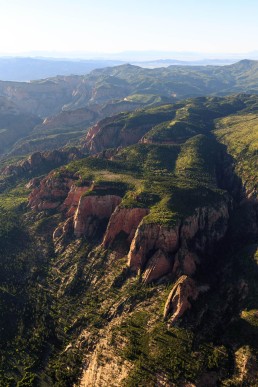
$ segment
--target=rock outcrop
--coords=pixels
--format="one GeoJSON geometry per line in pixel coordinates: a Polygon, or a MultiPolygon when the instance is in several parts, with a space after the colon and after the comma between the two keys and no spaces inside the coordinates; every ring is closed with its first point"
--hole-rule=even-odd
{"type": "MultiPolygon", "coordinates": [[[[74,234],[77,237],[85,236],[92,237],[99,231],[101,235],[105,230],[110,217],[121,202],[122,198],[115,194],[110,194],[110,189],[114,190],[114,186],[107,184],[96,184],[92,181],[86,181],[82,182],[80,177],[75,174],[65,171],[51,172],[47,177],[40,181],[37,179],[32,179],[27,186],[29,188],[34,188],[29,197],[29,206],[33,211],[56,210],[66,219],[56,229],[53,235],[54,242],[66,233],[66,222],[68,218],[70,231],[70,220],[72,219],[74,234]],[[99,191],[97,196],[94,191],[99,191]],[[88,191],[90,193],[85,196],[88,191]],[[109,194],[104,193],[109,192],[109,194]]],[[[137,226],[142,218],[147,212],[147,210],[142,211],[140,210],[140,214],[136,214],[133,210],[133,216],[129,216],[124,225],[116,225],[128,232],[130,242],[132,238],[137,226]]],[[[108,231],[108,240],[116,237],[117,228],[108,231]]]]}
{"type": "Polygon", "coordinates": [[[158,250],[160,250],[167,254],[171,254],[175,253],[178,249],[179,245],[179,226],[171,227],[163,225],[157,224],[147,224],[141,223],[138,228],[135,235],[134,239],[132,241],[130,249],[128,256],[128,264],[132,271],[137,272],[143,270],[149,258],[158,250]]]}
{"type": "Polygon", "coordinates": [[[199,294],[199,291],[194,280],[186,275],[182,275],[175,284],[169,295],[165,305],[164,312],[164,316],[165,320],[171,312],[172,314],[169,320],[169,325],[173,325],[187,310],[191,308],[191,300],[196,300],[199,294]]]}
{"type": "Polygon", "coordinates": [[[144,208],[125,208],[117,207],[117,208],[112,215],[110,219],[106,232],[104,236],[103,243],[104,248],[108,248],[108,247],[112,248],[112,246],[121,233],[124,233],[126,237],[126,242],[130,245],[135,234],[137,228],[144,216],[146,216],[149,212],[149,210],[144,208]]]}
{"type": "Polygon", "coordinates": [[[31,193],[29,197],[29,201],[28,205],[33,210],[41,211],[46,210],[55,209],[62,204],[62,203],[67,196],[71,187],[74,183],[73,176],[68,174],[58,176],[54,171],[41,181],[39,186],[34,189],[31,193]]]}
{"type": "Polygon", "coordinates": [[[32,175],[35,173],[39,173],[47,171],[67,163],[67,162],[78,159],[82,157],[82,154],[77,148],[73,147],[66,150],[60,151],[56,150],[47,152],[36,152],[34,153],[26,159],[19,162],[15,164],[10,165],[4,168],[0,173],[4,176],[8,176],[21,177],[25,175],[32,175]]]}
{"type": "Polygon", "coordinates": [[[86,236],[91,237],[95,234],[99,227],[101,227],[101,221],[108,221],[108,220],[115,209],[120,203],[122,199],[118,196],[112,195],[94,196],[81,196],[74,218],[74,233],[76,237],[86,236]]]}
{"type": "Polygon", "coordinates": [[[159,279],[170,272],[172,272],[173,262],[171,258],[168,254],[165,253],[161,250],[157,250],[152,256],[147,263],[144,273],[142,277],[143,283],[151,283],[151,282],[159,279]]]}
{"type": "Polygon", "coordinates": [[[53,241],[55,248],[55,252],[58,253],[62,253],[65,247],[67,239],[69,239],[69,237],[72,237],[73,231],[73,217],[70,217],[62,223],[58,225],[58,227],[54,230],[53,235],[53,241]]]}
{"type": "Polygon", "coordinates": [[[244,346],[239,348],[235,353],[235,357],[236,371],[234,376],[231,381],[237,385],[251,385],[255,386],[257,382],[258,378],[258,370],[257,359],[254,354],[248,346],[244,346]]]}
{"type": "Polygon", "coordinates": [[[161,276],[174,273],[176,275],[186,274],[190,275],[194,274],[197,264],[201,262],[198,257],[198,252],[209,254],[218,241],[224,237],[228,227],[229,211],[229,203],[226,199],[215,207],[205,207],[197,208],[192,216],[186,218],[173,227],[157,224],[146,224],[143,222],[139,225],[131,244],[128,256],[128,265],[133,272],[139,272],[143,273],[143,282],[149,282],[159,279],[161,276]]]}
{"type": "Polygon", "coordinates": [[[90,181],[88,185],[86,184],[83,186],[72,185],[68,194],[65,200],[62,205],[61,210],[65,210],[67,216],[73,216],[75,213],[77,209],[81,196],[90,189],[91,185],[90,181]]]}

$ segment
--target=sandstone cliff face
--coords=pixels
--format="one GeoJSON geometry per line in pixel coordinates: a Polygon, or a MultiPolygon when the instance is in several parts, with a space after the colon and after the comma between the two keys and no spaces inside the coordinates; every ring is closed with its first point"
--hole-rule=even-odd
{"type": "Polygon", "coordinates": [[[246,346],[238,349],[235,353],[235,357],[236,371],[234,377],[229,381],[234,385],[251,385],[255,386],[257,382],[258,378],[258,369],[257,360],[254,354],[248,346],[246,346]]]}
{"type": "Polygon", "coordinates": [[[181,274],[179,273],[183,273],[190,276],[194,274],[196,270],[196,267],[200,262],[198,255],[191,251],[189,251],[185,248],[180,248],[182,249],[179,249],[175,256],[175,260],[173,268],[173,272],[176,276],[181,274]]]}
{"type": "Polygon", "coordinates": [[[62,210],[66,211],[66,215],[69,217],[74,215],[77,209],[80,200],[82,195],[90,189],[91,184],[89,182],[89,185],[81,186],[72,185],[68,194],[65,200],[62,205],[61,210],[62,210]]]}
{"type": "Polygon", "coordinates": [[[133,272],[144,272],[143,277],[143,282],[149,282],[156,280],[165,275],[174,273],[176,275],[185,274],[190,275],[194,274],[197,264],[201,262],[198,257],[198,252],[207,253],[211,252],[214,246],[225,234],[227,229],[229,216],[229,202],[226,200],[215,207],[207,207],[197,208],[192,216],[188,217],[173,227],[156,224],[146,224],[143,222],[139,225],[131,244],[128,256],[128,265],[133,272]]]}
{"type": "MultiPolygon", "coordinates": [[[[230,202],[227,198],[214,206],[197,208],[192,215],[180,221],[173,226],[144,222],[144,217],[150,212],[146,208],[126,208],[118,207],[122,199],[119,195],[104,194],[113,188],[107,185],[97,185],[90,181],[81,186],[74,183],[80,178],[72,174],[64,173],[57,175],[53,172],[40,182],[36,181],[30,182],[34,189],[29,198],[29,206],[34,210],[38,211],[56,209],[62,212],[66,219],[73,219],[74,236],[78,238],[82,236],[89,237],[100,236],[105,232],[102,245],[105,248],[116,248],[116,243],[122,243],[125,251],[130,245],[128,257],[128,265],[133,273],[140,272],[144,283],[156,281],[167,275],[179,277],[182,273],[190,276],[195,273],[197,266],[200,262],[199,253],[204,256],[212,251],[215,244],[225,235],[228,223],[230,202]],[[98,195],[90,195],[91,189],[102,193],[98,195]],[[89,196],[83,196],[88,190],[89,196]]],[[[42,154],[36,154],[31,157],[30,163],[36,165],[42,163],[42,154]]],[[[57,240],[61,235],[63,240],[66,230],[62,225],[54,234],[54,240],[57,240]]]]}
{"type": "Polygon", "coordinates": [[[165,253],[174,253],[177,251],[179,244],[179,226],[171,227],[166,226],[157,224],[147,224],[141,223],[138,228],[136,232],[135,236],[131,244],[130,250],[128,256],[128,264],[132,271],[136,272],[143,270],[146,263],[150,255],[159,249],[165,253]]]}
{"type": "Polygon", "coordinates": [[[55,249],[55,252],[61,254],[64,250],[66,245],[67,239],[72,237],[73,229],[73,217],[69,217],[69,218],[60,224],[58,226],[54,231],[53,234],[53,241],[55,249]]]}
{"type": "MultiPolygon", "coordinates": [[[[84,361],[86,366],[82,373],[82,377],[78,386],[83,387],[108,387],[106,386],[118,387],[122,386],[124,381],[132,368],[132,364],[127,360],[123,360],[117,353],[116,348],[110,345],[110,341],[112,336],[112,325],[105,328],[102,333],[102,337],[99,341],[93,352],[89,351],[86,354],[84,361]],[[108,359],[108,361],[102,361],[103,358],[108,359]]],[[[84,334],[87,338],[87,333],[83,333],[84,334]]]]}
{"type": "Polygon", "coordinates": [[[166,302],[164,310],[164,318],[168,317],[169,313],[173,313],[169,320],[169,326],[176,322],[185,312],[187,310],[191,307],[191,300],[196,300],[199,294],[199,291],[194,280],[187,276],[183,274],[178,280],[171,291],[166,302]]]}
{"type": "MultiPolygon", "coordinates": [[[[117,207],[121,202],[122,198],[117,195],[104,194],[112,188],[108,185],[97,185],[91,181],[85,182],[81,185],[74,184],[79,181],[79,177],[66,171],[58,174],[56,172],[50,173],[47,177],[40,181],[36,179],[31,180],[27,186],[27,188],[34,188],[29,197],[29,207],[35,211],[39,211],[56,209],[60,212],[62,212],[65,219],[64,223],[60,224],[55,231],[53,236],[54,242],[62,236],[63,240],[68,228],[64,227],[68,218],[70,231],[70,219],[72,219],[74,234],[77,237],[85,236],[90,237],[94,236],[100,227],[103,233],[109,219],[117,207]],[[102,194],[84,196],[85,192],[96,189],[102,194]]],[[[127,220],[123,226],[120,225],[128,234],[130,242],[137,226],[146,211],[141,216],[141,210],[139,216],[134,209],[133,216],[127,216],[127,220]]],[[[108,239],[115,237],[117,229],[110,230],[108,239]]]]}
{"type": "Polygon", "coordinates": [[[74,218],[74,233],[76,237],[80,237],[84,235],[90,237],[94,235],[100,225],[100,220],[108,220],[115,209],[119,205],[121,201],[121,197],[114,195],[106,195],[102,196],[91,196],[81,197],[74,218]]]}
{"type": "Polygon", "coordinates": [[[95,125],[91,128],[90,129],[87,134],[85,144],[85,148],[87,148],[90,153],[97,153],[107,148],[112,148],[118,146],[117,143],[118,143],[120,126],[109,125],[109,124],[108,120],[106,124],[107,126],[106,130],[105,131],[102,127],[101,123],[99,123],[95,125]]]}
{"type": "Polygon", "coordinates": [[[165,275],[172,271],[173,264],[170,256],[159,249],[152,256],[147,263],[145,270],[142,277],[143,283],[150,283],[161,278],[165,275]]]}
{"type": "Polygon", "coordinates": [[[113,244],[121,232],[125,233],[127,242],[130,244],[135,234],[137,228],[139,224],[143,218],[145,216],[149,213],[149,209],[139,208],[122,208],[118,207],[113,213],[110,219],[106,232],[104,236],[103,243],[104,248],[112,247],[113,244]]]}

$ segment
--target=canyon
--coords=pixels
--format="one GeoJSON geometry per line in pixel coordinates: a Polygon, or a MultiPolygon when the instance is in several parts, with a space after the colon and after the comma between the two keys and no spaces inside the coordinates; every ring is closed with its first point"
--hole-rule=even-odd
{"type": "MultiPolygon", "coordinates": [[[[258,230],[257,171],[257,95],[238,94],[225,97],[199,97],[170,101],[171,86],[168,82],[161,98],[143,97],[146,90],[136,90],[137,79],[128,82],[136,76],[157,76],[158,70],[145,70],[127,65],[93,72],[85,77],[62,77],[24,85],[19,83],[16,94],[11,84],[0,85],[1,93],[13,99],[10,109],[23,109],[30,115],[30,107],[40,117],[25,141],[23,135],[4,156],[0,174],[0,252],[1,274],[0,301],[4,311],[3,326],[0,337],[7,349],[1,348],[4,365],[0,375],[6,385],[32,385],[131,386],[146,385],[179,386],[252,385],[258,376],[255,365],[257,344],[257,234],[258,230]],[[52,144],[40,147],[38,140],[44,134],[52,144]],[[40,83],[40,102],[32,108],[29,100],[37,101],[36,91],[40,83]],[[72,133],[71,142],[59,138],[60,133],[72,133]],[[118,78],[124,89],[115,86],[118,78]],[[106,80],[96,87],[101,76],[106,80]]],[[[256,71],[255,62],[241,64],[241,71],[256,71]]],[[[232,77],[239,69],[239,65],[226,66],[232,77]]]]}

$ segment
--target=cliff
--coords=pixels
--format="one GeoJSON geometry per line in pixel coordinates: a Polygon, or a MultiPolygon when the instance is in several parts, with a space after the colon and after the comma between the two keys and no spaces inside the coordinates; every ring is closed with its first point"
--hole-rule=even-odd
{"type": "Polygon", "coordinates": [[[164,111],[162,108],[158,108],[151,110],[149,115],[142,111],[131,113],[121,113],[116,116],[103,119],[91,128],[89,130],[85,139],[84,146],[86,149],[92,153],[97,153],[109,148],[125,147],[138,142],[152,127],[165,120],[174,117],[175,111],[173,105],[168,105],[169,108],[164,111]]]}
{"type": "Polygon", "coordinates": [[[103,241],[103,248],[112,248],[115,243],[117,239],[123,235],[123,239],[122,243],[126,243],[126,245],[130,245],[135,234],[137,228],[142,219],[149,213],[149,209],[139,208],[125,208],[117,207],[110,218],[105,235],[103,241]]]}
{"type": "Polygon", "coordinates": [[[102,196],[82,196],[79,201],[77,209],[75,213],[74,220],[74,230],[75,236],[79,237],[83,235],[90,237],[92,237],[101,226],[101,221],[109,219],[116,207],[120,204],[121,200],[120,196],[110,195],[106,195],[102,196]]]}
{"type": "Polygon", "coordinates": [[[164,226],[159,224],[147,224],[143,221],[139,226],[132,241],[128,257],[128,265],[132,271],[143,273],[144,282],[150,282],[163,276],[169,274],[184,274],[193,275],[196,269],[196,266],[200,261],[197,254],[208,255],[213,251],[214,246],[225,236],[228,226],[230,202],[225,201],[220,203],[215,207],[209,207],[197,208],[193,215],[184,219],[173,227],[164,226]]]}

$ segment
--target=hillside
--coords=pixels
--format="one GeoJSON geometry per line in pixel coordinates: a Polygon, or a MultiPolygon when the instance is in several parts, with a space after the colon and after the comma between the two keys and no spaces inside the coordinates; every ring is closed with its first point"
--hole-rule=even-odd
{"type": "Polygon", "coordinates": [[[152,107],[176,102],[186,98],[211,95],[221,96],[231,94],[242,93],[257,94],[257,76],[258,66],[257,61],[244,60],[232,65],[222,66],[169,66],[165,68],[148,69],[128,64],[100,69],[96,69],[88,74],[78,76],[61,76],[28,82],[18,82],[0,81],[0,96],[16,106],[22,114],[35,116],[42,120],[42,124],[33,128],[29,124],[26,132],[22,132],[14,139],[19,142],[14,145],[12,136],[9,142],[13,144],[12,148],[6,146],[5,153],[9,152],[11,157],[29,154],[35,151],[45,151],[61,147],[78,145],[83,134],[94,124],[100,120],[118,113],[133,111],[147,107],[152,107]]]}
{"type": "MultiPolygon", "coordinates": [[[[258,212],[257,200],[258,96],[241,94],[227,97],[201,97],[152,106],[153,100],[145,99],[147,107],[105,118],[94,124],[80,142],[81,151],[75,148],[61,152],[36,153],[26,160],[7,162],[1,172],[0,192],[0,302],[3,313],[1,332],[1,363],[0,379],[3,386],[183,386],[254,386],[258,378],[257,282],[258,212]]],[[[116,68],[94,71],[90,77],[109,76],[105,89],[111,81],[115,84],[114,93],[120,93],[118,84],[138,85],[146,96],[146,83],[137,83],[145,70],[131,66],[116,68]]],[[[257,64],[244,62],[237,65],[225,66],[229,79],[220,81],[225,85],[238,77],[238,84],[252,85],[252,76],[257,64]]],[[[69,126],[69,116],[75,123],[75,112],[64,111],[34,128],[34,133],[44,127],[49,133],[62,122],[69,126]]],[[[157,76],[154,85],[152,75],[156,70],[148,70],[150,93],[168,95],[159,92],[162,79],[157,76]]],[[[202,77],[221,76],[216,68],[189,69],[193,78],[203,70],[202,77]]],[[[81,116],[76,114],[77,126],[81,125],[88,110],[81,108],[81,116]]],[[[136,102],[138,97],[125,86],[127,94],[136,102]]],[[[169,73],[170,68],[159,71],[169,73]]],[[[183,74],[183,68],[176,69],[183,74]]]]}

